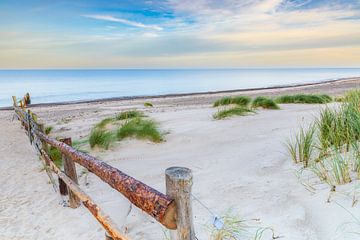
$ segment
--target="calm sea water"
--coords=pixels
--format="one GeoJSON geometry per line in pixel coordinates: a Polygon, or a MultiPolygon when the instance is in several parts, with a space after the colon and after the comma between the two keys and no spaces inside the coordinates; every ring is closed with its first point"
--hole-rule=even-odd
{"type": "Polygon", "coordinates": [[[11,98],[12,94],[21,97],[27,92],[31,93],[32,103],[49,103],[53,102],[86,100],[115,97],[152,95],[199,92],[266,87],[302,83],[306,83],[336,79],[340,78],[360,76],[360,68],[324,68],[320,69],[238,69],[216,70],[0,70],[0,106],[10,106],[12,102],[11,98]]]}

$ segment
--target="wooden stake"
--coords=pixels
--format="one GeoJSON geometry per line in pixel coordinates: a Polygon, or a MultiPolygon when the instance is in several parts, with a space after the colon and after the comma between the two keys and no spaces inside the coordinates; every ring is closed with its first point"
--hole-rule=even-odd
{"type": "Polygon", "coordinates": [[[68,190],[66,185],[62,179],[58,177],[59,189],[61,195],[63,196],[67,196],[68,194],[68,190]]]}
{"type": "Polygon", "coordinates": [[[172,167],[165,170],[166,179],[166,191],[167,195],[174,199],[177,207],[176,218],[176,223],[177,227],[176,231],[171,231],[171,240],[196,240],[195,233],[193,224],[192,207],[191,199],[192,177],[192,173],[190,169],[181,167],[172,167]]]}
{"type": "MultiPolygon", "coordinates": [[[[40,138],[40,140],[42,144],[42,149],[47,153],[49,153],[48,145],[44,140],[40,138]]],[[[39,131],[45,134],[45,128],[43,123],[38,123],[39,131]]],[[[48,162],[47,165],[49,165],[48,162]]]]}
{"type": "Polygon", "coordinates": [[[16,96],[12,96],[13,102],[13,106],[16,107],[18,106],[16,96]]]}
{"type": "MultiPolygon", "coordinates": [[[[62,179],[63,178],[58,177],[59,187],[60,194],[63,196],[67,196],[68,194],[68,189],[66,185],[62,179]]],[[[62,160],[62,165],[63,163],[63,158],[62,160]]],[[[59,140],[62,141],[62,139],[59,140]]]]}
{"type": "Polygon", "coordinates": [[[32,144],[32,140],[31,125],[31,112],[29,108],[26,116],[27,116],[28,129],[26,130],[28,130],[28,134],[30,142],[30,144],[32,144]]]}
{"type": "MultiPolygon", "coordinates": [[[[62,158],[64,166],[64,173],[77,184],[78,184],[78,180],[76,171],[76,167],[74,161],[63,154],[62,153],[62,158]]],[[[68,188],[69,195],[69,199],[70,207],[72,208],[76,208],[80,206],[80,201],[78,197],[69,189],[68,188]]],[[[70,146],[72,146],[72,142],[71,138],[66,138],[61,141],[70,146]]]]}

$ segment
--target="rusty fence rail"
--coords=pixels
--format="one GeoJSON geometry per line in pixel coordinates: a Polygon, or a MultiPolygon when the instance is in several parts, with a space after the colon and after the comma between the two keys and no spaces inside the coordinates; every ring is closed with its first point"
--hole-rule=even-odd
{"type": "Polygon", "coordinates": [[[170,168],[165,171],[166,179],[166,195],[113,167],[105,162],[87,154],[74,149],[71,145],[71,138],[59,140],[54,139],[45,134],[44,128],[44,124],[39,122],[36,114],[27,109],[25,104],[18,105],[15,97],[13,97],[13,105],[16,117],[25,129],[29,138],[30,143],[34,146],[43,162],[47,173],[54,185],[56,183],[51,173],[55,173],[58,177],[58,185],[61,195],[69,195],[69,204],[71,208],[75,208],[79,207],[81,203],[89,210],[105,230],[106,235],[106,239],[123,240],[128,239],[111,219],[78,185],[75,163],[76,163],[87,169],[124,196],[133,204],[155,219],[165,227],[171,230],[171,240],[191,240],[196,239],[193,224],[191,204],[191,198],[192,174],[190,169],[178,167],[174,167],[170,168]],[[50,157],[48,152],[49,146],[57,149],[61,152],[64,168],[63,170],[56,166],[50,157]]]}

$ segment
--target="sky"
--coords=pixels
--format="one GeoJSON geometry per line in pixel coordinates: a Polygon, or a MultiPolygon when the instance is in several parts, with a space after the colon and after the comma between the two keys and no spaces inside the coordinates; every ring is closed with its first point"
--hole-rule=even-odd
{"type": "Polygon", "coordinates": [[[360,0],[223,0],[152,0],[142,1],[120,0],[116,1],[106,0],[59,0],[55,1],[27,0],[0,0],[0,69],[99,68],[237,68],[260,67],[360,67],[360,0]]]}

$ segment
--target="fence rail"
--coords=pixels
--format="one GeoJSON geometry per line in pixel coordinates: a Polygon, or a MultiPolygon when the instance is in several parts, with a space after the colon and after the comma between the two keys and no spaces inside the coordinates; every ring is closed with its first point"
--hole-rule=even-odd
{"type": "Polygon", "coordinates": [[[192,177],[191,172],[188,168],[173,167],[166,170],[166,183],[168,195],[160,192],[155,189],[115,168],[105,162],[85,153],[78,151],[71,146],[71,138],[60,140],[53,139],[44,133],[44,124],[38,122],[38,116],[26,108],[26,104],[17,104],[16,97],[13,97],[13,104],[15,115],[25,128],[31,144],[34,145],[45,166],[46,171],[53,183],[52,172],[57,174],[59,181],[59,189],[61,194],[69,196],[70,207],[75,208],[79,206],[81,202],[93,215],[103,227],[106,231],[107,239],[123,240],[127,239],[108,215],[104,213],[101,209],[78,185],[75,163],[80,165],[87,169],[98,177],[104,182],[122,194],[133,204],[151,216],[168,229],[175,230],[172,234],[172,240],[190,240],[195,239],[195,235],[192,220],[191,202],[189,197],[191,193],[192,177]],[[62,170],[54,164],[48,153],[48,146],[58,149],[61,152],[64,165],[64,170],[62,170]]]}

